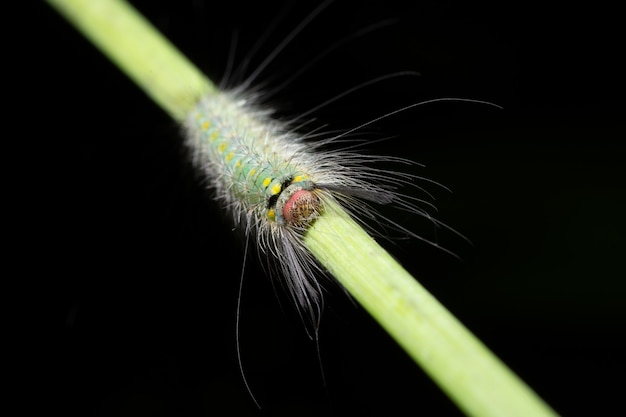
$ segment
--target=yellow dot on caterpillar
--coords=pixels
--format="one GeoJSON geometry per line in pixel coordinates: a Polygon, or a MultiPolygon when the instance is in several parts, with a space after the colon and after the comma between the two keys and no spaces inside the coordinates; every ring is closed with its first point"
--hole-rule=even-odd
{"type": "Polygon", "coordinates": [[[234,165],[234,168],[240,168],[242,165],[240,160],[237,160],[234,165]]]}
{"type": "Polygon", "coordinates": [[[271,183],[271,179],[272,178],[268,177],[264,179],[263,184],[262,182],[263,187],[267,187],[271,183]]]}
{"type": "Polygon", "coordinates": [[[234,156],[234,153],[233,152],[229,152],[225,157],[226,162],[230,162],[234,156]]]}
{"type": "Polygon", "coordinates": [[[219,134],[217,131],[213,131],[210,135],[209,138],[210,142],[214,142],[217,138],[219,134]]]}
{"type": "Polygon", "coordinates": [[[201,126],[201,129],[204,131],[208,130],[211,124],[209,121],[204,121],[201,126]]]}
{"type": "Polygon", "coordinates": [[[256,170],[257,169],[253,168],[249,171],[249,176],[253,176],[256,172],[256,170]]]}
{"type": "Polygon", "coordinates": [[[223,143],[221,143],[218,147],[218,151],[219,153],[223,153],[227,148],[228,144],[225,142],[223,143]]]}
{"type": "Polygon", "coordinates": [[[297,182],[301,182],[303,180],[303,176],[302,175],[298,175],[294,177],[292,182],[297,183],[297,182]]]}
{"type": "Polygon", "coordinates": [[[276,195],[280,193],[282,189],[282,186],[279,184],[274,184],[271,188],[270,193],[271,191],[271,195],[276,195]]]}
{"type": "Polygon", "coordinates": [[[276,214],[275,209],[270,209],[267,211],[267,215],[271,220],[275,220],[276,214]]]}

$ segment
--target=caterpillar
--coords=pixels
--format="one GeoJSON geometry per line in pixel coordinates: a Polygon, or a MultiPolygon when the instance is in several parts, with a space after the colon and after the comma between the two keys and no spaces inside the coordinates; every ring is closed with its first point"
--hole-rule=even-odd
{"type": "Polygon", "coordinates": [[[401,181],[408,182],[411,176],[391,173],[383,174],[367,167],[366,162],[381,157],[367,156],[348,151],[324,151],[319,148],[337,139],[307,143],[306,138],[293,132],[287,124],[274,121],[264,112],[246,103],[245,93],[236,91],[204,98],[184,123],[187,142],[192,149],[195,164],[206,176],[217,198],[232,215],[235,224],[256,239],[256,245],[282,273],[287,288],[302,314],[311,317],[316,327],[322,307],[321,289],[318,279],[318,267],[301,240],[308,227],[324,209],[325,203],[331,200],[339,201],[354,212],[368,213],[368,208],[360,203],[357,197],[381,203],[400,202],[406,207],[417,212],[418,208],[400,198],[389,186],[401,181]]]}
{"type": "MultiPolygon", "coordinates": [[[[437,227],[447,227],[432,217],[422,206],[429,203],[420,198],[403,194],[397,190],[406,186],[420,189],[418,182],[426,179],[402,171],[378,168],[377,164],[415,164],[411,160],[395,157],[359,153],[359,145],[345,141],[377,121],[417,106],[448,99],[425,100],[391,111],[343,132],[324,135],[315,130],[307,134],[297,128],[307,114],[284,120],[273,118],[273,111],[264,103],[266,95],[262,89],[251,87],[267,65],[297,34],[333,1],[325,1],[312,10],[303,20],[240,85],[233,88],[222,87],[222,93],[208,95],[200,100],[183,124],[183,133],[193,161],[217,199],[230,215],[235,225],[253,244],[273,271],[278,271],[301,316],[309,320],[316,332],[323,305],[322,288],[318,277],[325,275],[302,242],[303,237],[309,227],[331,201],[338,203],[369,228],[372,221],[399,230],[406,235],[426,240],[399,224],[378,214],[368,203],[392,205],[429,220],[437,227]]],[[[415,73],[404,72],[386,75],[367,81],[327,101],[334,101],[351,92],[366,88],[370,84],[415,73]]],[[[477,100],[451,99],[455,101],[481,102],[477,100]]]]}

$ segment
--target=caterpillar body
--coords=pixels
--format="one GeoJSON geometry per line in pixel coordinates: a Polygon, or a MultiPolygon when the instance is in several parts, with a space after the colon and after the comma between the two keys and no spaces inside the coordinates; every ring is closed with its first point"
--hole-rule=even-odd
{"type": "Polygon", "coordinates": [[[246,234],[252,233],[256,235],[259,248],[278,263],[288,279],[290,293],[306,311],[312,311],[319,302],[319,289],[311,274],[308,255],[296,242],[308,223],[313,221],[321,208],[320,192],[311,178],[315,178],[315,169],[307,163],[305,146],[295,135],[285,131],[279,124],[268,119],[266,114],[253,109],[235,94],[224,93],[204,98],[185,123],[188,141],[195,151],[194,162],[207,175],[218,199],[231,211],[236,225],[243,224],[246,234]]]}
{"type": "MultiPolygon", "coordinates": [[[[353,212],[370,213],[362,199],[384,202],[401,201],[400,196],[392,191],[392,183],[410,178],[409,174],[380,173],[364,164],[382,157],[360,155],[346,150],[323,151],[321,147],[337,140],[339,136],[313,142],[306,141],[306,136],[296,134],[289,124],[272,119],[270,110],[262,110],[249,103],[244,92],[235,90],[205,97],[184,122],[184,130],[194,163],[206,177],[217,198],[232,214],[234,223],[242,228],[247,236],[254,236],[259,250],[268,257],[269,264],[279,271],[285,279],[285,284],[301,315],[309,317],[317,327],[322,307],[322,288],[319,282],[319,267],[302,242],[303,235],[324,209],[325,203],[332,199],[340,203],[353,212]]],[[[404,206],[416,211],[417,207],[404,200],[404,206]]]]}

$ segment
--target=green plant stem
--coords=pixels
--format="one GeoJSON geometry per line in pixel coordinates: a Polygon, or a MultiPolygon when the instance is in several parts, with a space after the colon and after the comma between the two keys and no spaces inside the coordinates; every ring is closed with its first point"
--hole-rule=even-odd
{"type": "Polygon", "coordinates": [[[54,7],[154,100],[162,108],[178,121],[182,121],[195,105],[200,97],[218,91],[213,83],[204,75],[141,15],[130,5],[124,1],[98,0],[46,0],[54,7]]]}
{"type": "Polygon", "coordinates": [[[324,216],[318,219],[309,231],[305,240],[308,247],[315,256],[352,295],[431,377],[466,414],[476,416],[554,416],[554,412],[402,267],[339,206],[328,206],[324,216]]]}
{"type": "MultiPolygon", "coordinates": [[[[476,416],[554,416],[555,412],[497,358],[338,206],[327,205],[324,214],[316,221],[307,234],[305,243],[311,252],[434,380],[466,414],[476,416]]],[[[217,93],[216,87],[141,16],[128,4],[120,0],[47,0],[146,92],[157,103],[177,121],[182,121],[203,95],[217,93]]]]}

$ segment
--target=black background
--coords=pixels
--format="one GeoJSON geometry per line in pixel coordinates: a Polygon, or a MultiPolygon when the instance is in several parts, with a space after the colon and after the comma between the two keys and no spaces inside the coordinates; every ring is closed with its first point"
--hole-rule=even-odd
{"type": "MultiPolygon", "coordinates": [[[[21,362],[29,405],[42,403],[64,414],[97,415],[460,415],[456,408],[370,317],[330,286],[320,333],[320,353],[327,384],[322,383],[316,349],[285,296],[274,288],[252,256],[246,266],[240,330],[243,370],[264,411],[256,410],[242,383],[236,353],[234,324],[243,250],[229,220],[197,181],[185,158],[176,124],[46,4],[36,2],[18,33],[25,90],[18,103],[20,133],[11,140],[25,149],[5,157],[19,166],[9,181],[19,184],[18,214],[7,222],[20,231],[13,243],[19,268],[8,272],[13,281],[27,284],[11,317],[24,334],[44,327],[47,335],[27,344],[32,353],[21,362]]],[[[437,235],[440,243],[460,256],[460,261],[414,239],[381,240],[407,269],[560,413],[566,415],[599,414],[622,408],[624,361],[626,212],[623,77],[623,40],[616,12],[597,2],[563,6],[527,3],[374,1],[354,3],[336,1],[314,20],[258,78],[274,85],[307,64],[318,52],[369,25],[394,18],[394,23],[367,34],[332,52],[271,99],[281,116],[294,116],[357,84],[394,71],[418,71],[419,77],[403,76],[369,86],[318,111],[315,116],[330,129],[347,129],[410,103],[442,97],[460,97],[491,101],[505,109],[464,103],[438,103],[419,107],[367,127],[368,137],[393,137],[367,147],[366,151],[406,157],[426,167],[400,167],[448,186],[452,192],[424,182],[436,199],[437,217],[469,238],[471,245],[450,232],[437,235]]],[[[240,63],[285,2],[228,2],[188,1],[133,1],[152,22],[204,71],[217,80],[223,74],[234,30],[239,34],[234,63],[240,63]]],[[[313,3],[293,4],[249,64],[253,70],[313,7],[313,3]]],[[[431,239],[433,227],[417,217],[384,209],[384,214],[431,239]]]]}

